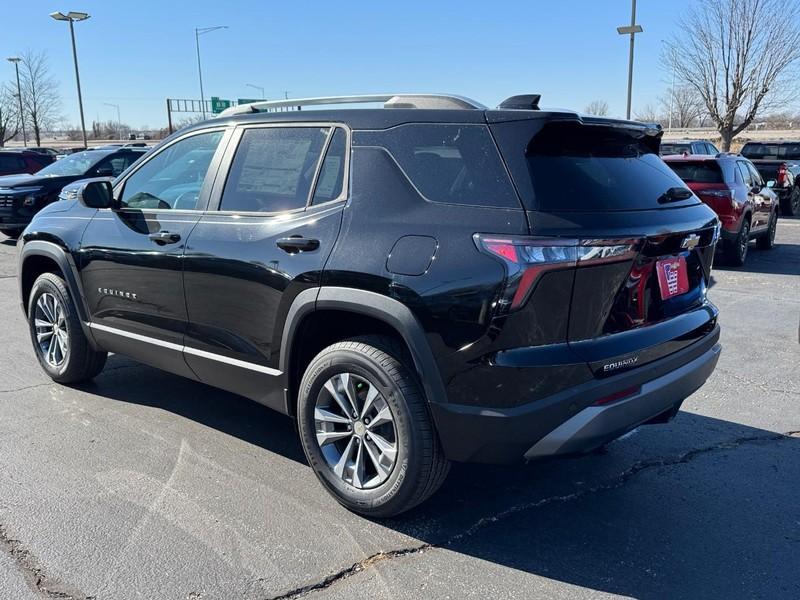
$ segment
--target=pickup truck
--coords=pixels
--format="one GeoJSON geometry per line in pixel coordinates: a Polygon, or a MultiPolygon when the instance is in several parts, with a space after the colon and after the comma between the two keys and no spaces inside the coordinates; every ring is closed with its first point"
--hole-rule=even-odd
{"type": "Polygon", "coordinates": [[[791,216],[795,215],[800,216],[800,142],[794,141],[775,141],[773,142],[749,142],[744,145],[741,151],[741,155],[749,159],[755,166],[765,181],[775,181],[773,191],[779,196],[781,215],[791,216]]]}

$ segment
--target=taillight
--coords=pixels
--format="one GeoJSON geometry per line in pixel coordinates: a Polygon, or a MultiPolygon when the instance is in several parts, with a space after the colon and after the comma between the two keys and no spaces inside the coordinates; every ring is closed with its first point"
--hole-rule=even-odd
{"type": "Polygon", "coordinates": [[[736,206],[733,191],[730,189],[711,189],[709,190],[703,190],[697,193],[702,198],[727,201],[735,210],[736,206]]]}
{"type": "Polygon", "coordinates": [[[781,163],[778,168],[777,175],[776,183],[779,185],[783,185],[785,183],[787,174],[787,163],[781,163]]]}
{"type": "Polygon", "coordinates": [[[478,249],[499,259],[506,266],[506,278],[504,288],[495,307],[495,315],[501,315],[521,307],[526,301],[542,274],[548,271],[572,268],[584,265],[629,260],[635,256],[637,240],[582,240],[567,238],[539,238],[512,236],[496,236],[489,234],[475,234],[474,239],[478,249]]]}

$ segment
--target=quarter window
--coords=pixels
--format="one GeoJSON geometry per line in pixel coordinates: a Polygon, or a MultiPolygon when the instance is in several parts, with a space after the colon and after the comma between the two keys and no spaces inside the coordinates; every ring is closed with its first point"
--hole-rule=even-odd
{"type": "Polygon", "coordinates": [[[325,156],[316,185],[312,203],[317,204],[337,199],[341,196],[344,182],[347,143],[345,130],[336,128],[325,156]]]}
{"type": "MultiPolygon", "coordinates": [[[[330,128],[310,127],[270,127],[245,129],[232,163],[222,196],[220,210],[242,212],[280,212],[301,208],[307,205],[311,188],[323,148],[330,128]]],[[[330,176],[328,185],[332,194],[336,184],[330,176]]]]}
{"type": "Polygon", "coordinates": [[[122,207],[141,209],[173,209],[192,210],[197,209],[201,191],[213,157],[223,135],[222,131],[214,131],[200,134],[185,138],[167,147],[145,163],[126,180],[120,200],[122,207]]]}

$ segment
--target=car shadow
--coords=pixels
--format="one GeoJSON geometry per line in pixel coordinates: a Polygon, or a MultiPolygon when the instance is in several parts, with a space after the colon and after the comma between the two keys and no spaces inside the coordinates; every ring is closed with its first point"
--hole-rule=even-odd
{"type": "MultiPolygon", "coordinates": [[[[607,451],[583,457],[509,466],[455,464],[442,489],[423,505],[396,518],[375,522],[428,544],[483,561],[464,568],[478,590],[492,573],[511,588],[527,573],[592,590],[638,598],[798,596],[797,566],[800,562],[800,518],[794,482],[800,480],[800,439],[787,438],[769,431],[682,411],[670,425],[644,427],[611,445],[607,451]],[[483,563],[486,574],[474,570],[483,563]]],[[[297,462],[297,469],[308,468],[292,421],[252,401],[112,356],[106,371],[93,382],[79,387],[99,396],[168,411],[297,462]]],[[[459,562],[449,557],[454,570],[459,562]]]]}
{"type": "Polygon", "coordinates": [[[15,247],[17,244],[17,239],[11,238],[6,238],[2,240],[1,239],[0,244],[7,246],[15,247]]]}
{"type": "Polygon", "coordinates": [[[760,250],[755,247],[755,243],[751,242],[744,266],[736,267],[726,264],[721,260],[715,260],[714,269],[735,272],[743,272],[782,275],[800,275],[800,244],[779,242],[770,250],[760,250]]]}

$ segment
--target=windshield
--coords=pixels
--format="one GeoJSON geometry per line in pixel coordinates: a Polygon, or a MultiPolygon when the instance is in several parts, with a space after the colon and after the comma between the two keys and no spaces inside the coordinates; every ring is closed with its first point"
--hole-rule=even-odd
{"type": "Polygon", "coordinates": [[[107,155],[104,153],[93,151],[84,151],[76,153],[70,155],[49,165],[38,172],[37,176],[53,177],[68,176],[82,176],[107,155]]]}
{"type": "Polygon", "coordinates": [[[750,159],[777,160],[785,159],[794,160],[800,159],[800,144],[796,143],[788,144],[746,144],[741,151],[742,156],[750,159]]]}

